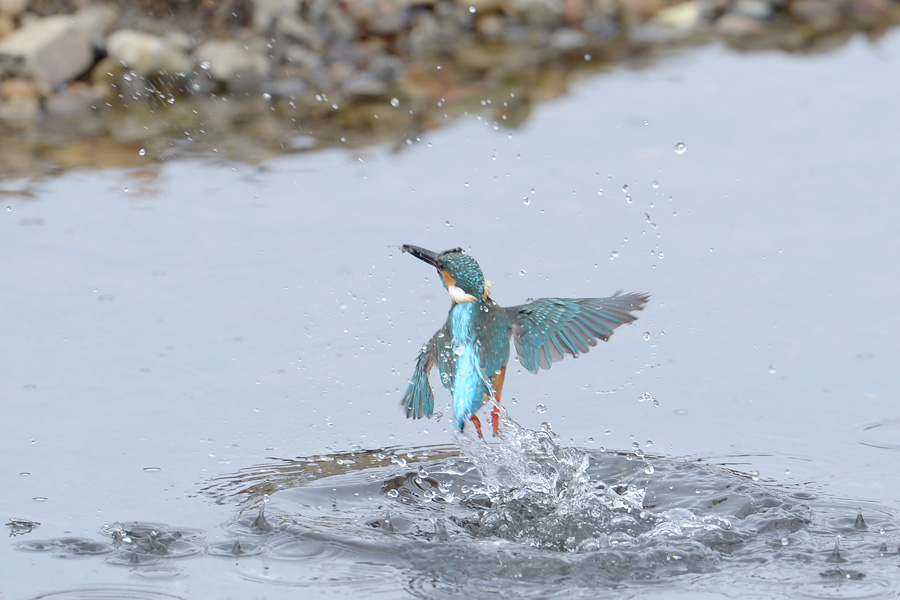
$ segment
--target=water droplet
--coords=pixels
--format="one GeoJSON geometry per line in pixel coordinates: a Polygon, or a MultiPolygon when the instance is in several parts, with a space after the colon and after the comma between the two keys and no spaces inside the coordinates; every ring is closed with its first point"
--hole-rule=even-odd
{"type": "Polygon", "coordinates": [[[623,184],[622,189],[623,193],[627,193],[629,189],[629,185],[626,183],[627,184],[623,184]]]}
{"type": "Polygon", "coordinates": [[[267,92],[262,93],[262,97],[266,100],[271,100],[272,98],[272,94],[267,92]]]}
{"type": "Polygon", "coordinates": [[[524,197],[523,198],[523,204],[527,206],[530,205],[531,201],[530,197],[526,196],[524,197]]]}
{"type": "Polygon", "coordinates": [[[620,252],[613,250],[610,256],[610,260],[613,260],[618,257],[619,253],[620,252]]]}
{"type": "Polygon", "coordinates": [[[643,332],[643,338],[645,341],[649,341],[651,337],[651,335],[648,331],[644,331],[646,332],[643,332]]]}
{"type": "Polygon", "coordinates": [[[684,143],[680,142],[675,145],[674,150],[677,155],[681,155],[685,153],[686,151],[686,146],[684,143]]]}
{"type": "Polygon", "coordinates": [[[520,276],[525,276],[526,274],[526,270],[522,269],[519,273],[520,276]]]}
{"type": "Polygon", "coordinates": [[[654,189],[656,189],[659,187],[659,183],[657,180],[653,180],[651,184],[654,189]]]}
{"type": "Polygon", "coordinates": [[[625,198],[626,202],[630,204],[633,201],[631,196],[630,195],[626,195],[625,198]]]}
{"type": "Polygon", "coordinates": [[[399,107],[400,103],[400,100],[397,98],[395,97],[390,100],[390,104],[394,107],[399,107]]]}
{"type": "Polygon", "coordinates": [[[536,405],[535,409],[538,414],[542,414],[546,412],[547,408],[544,404],[540,403],[536,405]]]}
{"type": "Polygon", "coordinates": [[[144,467],[143,470],[145,472],[160,472],[162,468],[158,467],[144,467]]]}
{"type": "Polygon", "coordinates": [[[142,147],[139,151],[139,155],[141,156],[145,156],[146,152],[147,151],[143,148],[142,147]]]}
{"type": "Polygon", "coordinates": [[[584,60],[589,62],[590,61],[592,60],[592,55],[590,54],[585,54],[584,56],[584,60]]]}
{"type": "Polygon", "coordinates": [[[645,474],[649,475],[654,473],[655,471],[654,467],[650,464],[646,463],[643,470],[645,474]]]}
{"type": "Polygon", "coordinates": [[[475,6],[469,6],[468,11],[472,14],[476,13],[477,11],[477,10],[475,6]]]}
{"type": "Polygon", "coordinates": [[[774,366],[769,365],[768,372],[771,375],[773,375],[777,373],[777,371],[774,366]]]}

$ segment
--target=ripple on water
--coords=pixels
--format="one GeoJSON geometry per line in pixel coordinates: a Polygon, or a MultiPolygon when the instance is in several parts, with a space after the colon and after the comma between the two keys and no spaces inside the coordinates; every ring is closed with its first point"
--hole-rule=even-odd
{"type": "MultiPolygon", "coordinates": [[[[889,514],[874,507],[864,509],[868,519],[861,527],[855,506],[820,501],[803,490],[768,486],[740,472],[692,461],[677,461],[612,452],[590,452],[562,446],[549,427],[533,433],[509,421],[500,444],[460,437],[462,455],[436,448],[434,458],[424,450],[409,451],[406,457],[356,455],[353,469],[339,464],[323,470],[324,459],[302,459],[319,473],[312,475],[295,462],[280,476],[270,471],[267,483],[253,482],[257,490],[275,491],[270,498],[251,494],[246,506],[262,506],[273,549],[284,560],[340,564],[351,562],[379,565],[375,575],[383,579],[399,572],[413,594],[428,598],[481,596],[494,591],[524,597],[599,597],[625,586],[690,580],[691,589],[740,589],[744,597],[772,597],[789,591],[816,597],[876,597],[897,591],[889,576],[897,570],[897,554],[884,558],[883,542],[900,543],[897,526],[889,514]],[[833,546],[840,535],[842,563],[832,563],[833,546]]],[[[228,526],[240,536],[259,531],[257,508],[246,509],[228,526]]],[[[294,575],[284,577],[296,585],[310,584],[311,579],[294,575]]],[[[229,489],[241,487],[231,479],[229,489]]]]}
{"type": "Polygon", "coordinates": [[[900,451],[900,419],[889,419],[883,421],[867,425],[863,428],[860,443],[867,446],[888,450],[896,451],[900,451]]]}
{"type": "Polygon", "coordinates": [[[109,586],[98,586],[82,587],[40,595],[33,598],[33,600],[183,600],[182,597],[152,589],[135,586],[113,585],[109,586]]]}
{"type": "Polygon", "coordinates": [[[507,420],[501,440],[490,443],[464,435],[456,448],[392,449],[305,458],[254,467],[213,482],[206,490],[222,503],[239,501],[241,508],[225,528],[225,540],[208,544],[204,532],[152,523],[113,524],[102,530],[111,543],[72,538],[17,544],[19,550],[67,555],[106,554],[109,563],[141,567],[146,577],[169,578],[182,574],[173,561],[203,553],[232,558],[239,576],[246,580],[289,587],[336,586],[364,595],[405,587],[411,595],[430,599],[467,597],[604,598],[654,591],[721,594],[725,589],[742,598],[796,597],[849,598],[895,597],[899,593],[900,531],[892,512],[879,506],[824,499],[799,488],[770,486],[749,475],[701,461],[672,460],[635,453],[587,451],[563,446],[549,426],[531,432],[507,420]]]}

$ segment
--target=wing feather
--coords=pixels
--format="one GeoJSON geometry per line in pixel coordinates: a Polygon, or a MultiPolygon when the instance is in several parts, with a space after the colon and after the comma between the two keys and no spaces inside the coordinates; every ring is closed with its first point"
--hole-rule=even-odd
{"type": "Polygon", "coordinates": [[[401,401],[407,418],[420,419],[424,417],[430,418],[433,414],[434,406],[434,396],[429,380],[429,373],[434,366],[437,356],[437,341],[445,331],[443,327],[427,342],[423,346],[417,358],[415,369],[408,388],[401,401]]]}
{"type": "Polygon", "coordinates": [[[644,308],[650,295],[642,293],[630,293],[604,298],[544,298],[525,305],[515,306],[508,309],[513,325],[513,337],[520,362],[527,370],[536,373],[540,368],[549,369],[553,363],[563,359],[567,354],[576,357],[580,354],[586,353],[600,340],[607,341],[617,326],[634,321],[637,317],[633,313],[644,308]]]}

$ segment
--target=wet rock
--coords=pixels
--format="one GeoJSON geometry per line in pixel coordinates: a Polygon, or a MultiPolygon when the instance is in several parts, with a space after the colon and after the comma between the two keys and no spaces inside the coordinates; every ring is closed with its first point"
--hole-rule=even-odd
{"type": "Polygon", "coordinates": [[[33,82],[20,78],[12,78],[0,82],[0,120],[26,122],[34,120],[40,110],[39,93],[33,82]]]}
{"type": "Polygon", "coordinates": [[[75,78],[88,70],[93,63],[94,54],[87,36],[68,16],[56,15],[35,20],[0,40],[0,74],[4,73],[34,78],[49,86],[53,87],[75,78]]]}
{"type": "Polygon", "coordinates": [[[232,40],[223,41],[217,40],[211,40],[198,47],[194,54],[196,60],[212,78],[231,87],[251,87],[257,84],[269,74],[270,62],[267,56],[252,43],[246,45],[240,41],[232,40]]]}
{"type": "Polygon", "coordinates": [[[481,16],[477,19],[475,27],[478,34],[482,39],[490,41],[496,41],[504,39],[507,31],[506,19],[500,14],[493,13],[481,16]]]}
{"type": "Polygon", "coordinates": [[[49,115],[75,115],[90,110],[96,110],[105,100],[109,90],[103,86],[88,85],[82,82],[78,82],[67,87],[62,93],[49,97],[44,106],[45,112],[49,115]]]}
{"type": "Polygon", "coordinates": [[[254,30],[259,33],[264,34],[270,32],[278,19],[285,16],[295,16],[299,11],[299,0],[252,0],[253,8],[252,25],[254,30]]]}
{"type": "Polygon", "coordinates": [[[508,13],[534,25],[551,26],[561,21],[564,14],[562,0],[507,0],[505,7],[508,13]]]}
{"type": "Polygon", "coordinates": [[[120,14],[118,6],[109,4],[89,4],[78,9],[73,17],[74,22],[84,31],[95,48],[105,48],[105,36],[113,28],[120,14]]]}
{"type": "Polygon", "coordinates": [[[834,0],[792,0],[787,6],[789,14],[799,21],[809,24],[817,31],[827,31],[837,28],[841,22],[841,12],[838,3],[834,0]]]}
{"type": "Polygon", "coordinates": [[[195,67],[184,45],[185,41],[180,36],[174,35],[165,37],[128,29],[120,29],[110,35],[106,44],[108,55],[111,61],[122,65],[144,77],[160,74],[185,75],[195,67]]]}
{"type": "Polygon", "coordinates": [[[29,5],[30,0],[0,0],[0,13],[12,16],[17,16],[23,13],[29,5]]]}
{"type": "Polygon", "coordinates": [[[731,13],[745,17],[758,20],[764,20],[770,18],[774,12],[774,6],[766,0],[737,0],[732,7],[731,13]]]}
{"type": "Polygon", "coordinates": [[[321,52],[325,47],[325,38],[318,29],[294,15],[282,15],[277,18],[275,26],[276,32],[291,41],[317,52],[321,52]]]}
{"type": "Polygon", "coordinates": [[[570,28],[560,28],[551,35],[550,40],[550,47],[561,50],[574,50],[585,46],[587,42],[587,35],[577,30],[570,28]]]}
{"type": "Polygon", "coordinates": [[[307,21],[329,37],[334,37],[349,40],[357,37],[357,22],[336,3],[331,0],[310,0],[307,9],[307,21]]]}
{"type": "Polygon", "coordinates": [[[681,31],[690,31],[696,28],[700,21],[702,14],[702,7],[698,0],[688,0],[690,1],[660,9],[652,20],[654,24],[660,25],[681,31]]]}
{"type": "Polygon", "coordinates": [[[849,14],[855,19],[860,22],[873,25],[877,25],[890,9],[890,5],[889,0],[849,0],[848,7],[849,14]]]}
{"type": "Polygon", "coordinates": [[[456,0],[456,4],[467,10],[473,8],[477,14],[499,11],[503,4],[501,0],[456,0]]]}
{"type": "Polygon", "coordinates": [[[737,39],[748,37],[761,34],[764,29],[764,24],[760,21],[754,18],[734,13],[728,13],[723,15],[715,21],[714,28],[715,32],[723,37],[737,39]]]}

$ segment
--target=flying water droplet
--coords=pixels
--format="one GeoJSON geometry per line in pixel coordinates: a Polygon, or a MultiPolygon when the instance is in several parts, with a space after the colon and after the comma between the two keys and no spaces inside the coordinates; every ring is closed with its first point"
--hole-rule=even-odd
{"type": "Polygon", "coordinates": [[[768,373],[771,375],[773,375],[777,373],[777,371],[775,367],[770,365],[768,369],[768,373]]]}
{"type": "Polygon", "coordinates": [[[610,256],[610,260],[613,260],[617,258],[619,254],[619,252],[617,251],[612,251],[612,252],[610,256]]]}
{"type": "Polygon", "coordinates": [[[530,205],[531,201],[530,197],[526,196],[524,196],[522,201],[525,206],[526,206],[530,205]]]}
{"type": "Polygon", "coordinates": [[[646,332],[643,332],[643,338],[645,341],[649,341],[651,337],[650,333],[648,331],[644,331],[646,332]]]}
{"type": "Polygon", "coordinates": [[[398,98],[394,97],[390,100],[390,104],[394,107],[399,107],[400,103],[400,101],[398,98]]]}
{"type": "Polygon", "coordinates": [[[547,408],[544,404],[540,403],[536,405],[535,409],[538,414],[542,414],[546,412],[547,408]]]}
{"type": "Polygon", "coordinates": [[[139,151],[139,156],[145,156],[146,154],[146,150],[143,148],[142,147],[139,151]]]}
{"type": "Polygon", "coordinates": [[[674,150],[677,155],[681,155],[685,153],[686,151],[686,146],[684,143],[680,142],[675,145],[674,150]]]}

